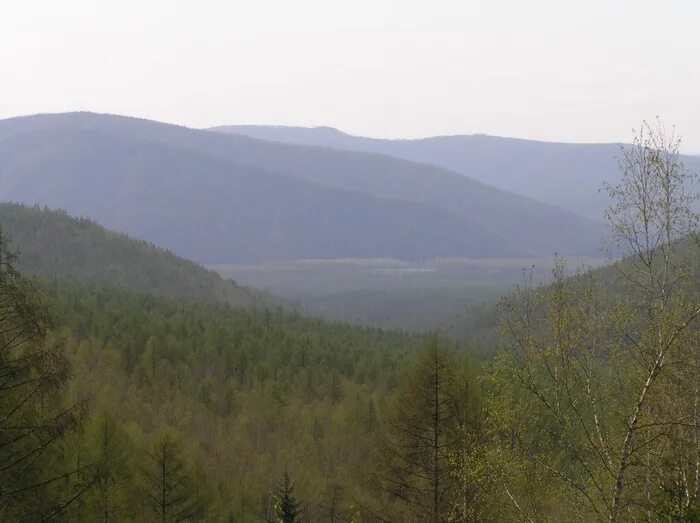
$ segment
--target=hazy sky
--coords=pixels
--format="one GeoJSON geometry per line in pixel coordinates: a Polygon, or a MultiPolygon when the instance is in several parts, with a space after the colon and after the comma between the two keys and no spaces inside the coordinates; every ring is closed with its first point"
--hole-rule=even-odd
{"type": "Polygon", "coordinates": [[[419,1],[343,0],[224,1],[126,0],[11,0],[3,2],[0,18],[0,118],[30,113],[87,110],[133,115],[198,127],[234,123],[334,126],[355,134],[383,137],[409,137],[442,134],[481,133],[565,141],[627,141],[640,120],[660,114],[667,123],[675,123],[684,137],[686,150],[700,153],[700,2],[693,0],[419,1]]]}

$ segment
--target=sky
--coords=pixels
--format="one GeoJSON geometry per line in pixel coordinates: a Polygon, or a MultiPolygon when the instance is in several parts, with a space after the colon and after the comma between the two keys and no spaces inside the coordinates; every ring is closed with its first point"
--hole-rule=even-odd
{"type": "Polygon", "coordinates": [[[131,115],[196,127],[230,124],[329,125],[353,134],[391,138],[480,133],[556,141],[591,142],[629,141],[642,120],[660,116],[667,125],[675,125],[684,138],[684,151],[700,153],[700,2],[693,0],[492,0],[488,1],[272,0],[136,0],[5,0],[0,18],[0,118],[34,113],[85,110],[131,115]]]}

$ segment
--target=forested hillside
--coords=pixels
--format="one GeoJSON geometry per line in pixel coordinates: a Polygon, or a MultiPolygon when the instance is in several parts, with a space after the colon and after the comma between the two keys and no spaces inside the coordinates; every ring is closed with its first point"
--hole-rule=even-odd
{"type": "Polygon", "coordinates": [[[48,136],[23,135],[0,142],[0,158],[6,158],[5,170],[12,175],[4,176],[0,195],[6,198],[64,208],[72,213],[91,217],[107,227],[155,242],[185,257],[206,262],[256,262],[279,259],[387,256],[414,259],[454,254],[460,256],[509,255],[519,252],[502,238],[488,233],[465,218],[442,209],[322,186],[292,177],[284,176],[185,149],[127,138],[80,132],[59,132],[48,136]],[[32,162],[27,166],[21,153],[28,146],[32,151],[32,162]],[[453,242],[462,234],[471,241],[453,242]],[[47,146],[51,149],[46,154],[37,151],[47,146]]]}
{"type": "MultiPolygon", "coordinates": [[[[539,287],[527,279],[493,312],[484,308],[468,344],[458,345],[436,338],[323,322],[281,310],[246,310],[228,305],[162,297],[53,278],[29,281],[16,272],[17,260],[3,240],[0,249],[0,519],[10,521],[230,521],[333,522],[608,521],[697,521],[700,513],[700,412],[699,368],[700,312],[697,279],[700,274],[699,217],[693,212],[695,175],[679,168],[677,141],[665,142],[660,131],[647,125],[636,139],[620,183],[611,188],[610,222],[613,240],[630,255],[617,265],[567,278],[562,262],[555,260],[551,284],[539,287]],[[498,353],[491,352],[476,327],[499,325],[498,353]]],[[[44,213],[48,221],[65,219],[59,214],[44,213]]],[[[41,212],[11,206],[14,212],[41,212]]]]}
{"type": "Polygon", "coordinates": [[[700,523],[700,114],[698,69],[700,2],[647,0],[639,2],[483,1],[109,1],[4,1],[0,13],[0,313],[0,523],[700,523]]]}
{"type": "MultiPolygon", "coordinates": [[[[293,144],[329,147],[343,150],[373,152],[411,161],[439,166],[487,184],[552,205],[563,207],[594,220],[601,220],[608,205],[606,193],[600,191],[604,182],[613,183],[619,178],[617,159],[621,155],[620,144],[572,143],[559,143],[481,135],[457,135],[398,140],[376,139],[350,135],[329,127],[309,128],[274,126],[240,126],[216,126],[216,131],[293,144]]],[[[700,157],[687,155],[681,159],[690,170],[700,170],[700,157]]]]}
{"type": "Polygon", "coordinates": [[[161,245],[185,257],[202,262],[254,262],[283,259],[349,257],[361,258],[388,257],[413,260],[437,257],[551,256],[555,251],[565,255],[595,255],[603,227],[601,223],[494,188],[441,168],[394,159],[389,156],[283,144],[118,116],[83,113],[71,113],[0,120],[0,198],[65,209],[71,214],[89,217],[103,225],[161,245]]]}
{"type": "Polygon", "coordinates": [[[233,306],[262,308],[282,305],[283,301],[256,290],[242,287],[230,280],[225,280],[216,273],[153,245],[106,229],[86,218],[74,218],[63,212],[36,207],[28,207],[17,204],[0,203],[0,229],[3,235],[20,254],[17,267],[23,274],[48,280],[69,281],[120,288],[140,293],[202,301],[226,303],[233,306]]]}
{"type": "Polygon", "coordinates": [[[63,384],[55,405],[66,410],[56,418],[34,418],[33,404],[15,404],[11,394],[0,401],[0,443],[13,426],[7,424],[15,409],[46,433],[21,432],[18,444],[0,451],[10,464],[23,453],[43,455],[43,461],[0,470],[0,486],[22,469],[19,491],[0,491],[0,516],[7,521],[48,518],[69,521],[149,521],[160,519],[157,504],[157,457],[169,460],[167,481],[182,482],[169,496],[166,520],[265,521],[275,513],[275,490],[286,469],[291,476],[308,520],[323,520],[329,511],[350,514],[352,503],[366,495],[360,475],[371,468],[368,461],[381,423],[380,413],[399,380],[408,357],[421,342],[420,337],[306,319],[275,306],[276,301],[250,292],[198,266],[151,245],[105,229],[88,220],[72,218],[62,212],[4,203],[0,208],[3,238],[0,244],[0,284],[5,312],[0,335],[0,371],[3,390],[27,391],[24,376],[37,376],[50,396],[63,384]],[[28,319],[31,329],[18,347],[31,355],[30,367],[14,367],[12,334],[28,319]],[[35,279],[39,294],[13,271],[14,266],[35,279]]]}
{"type": "Polygon", "coordinates": [[[324,521],[331,501],[338,512],[347,511],[360,490],[362,471],[369,467],[368,457],[389,394],[399,380],[408,354],[421,342],[418,338],[340,325],[280,313],[235,311],[229,307],[188,303],[84,286],[45,284],[44,288],[66,342],[66,354],[73,367],[67,399],[89,398],[90,415],[83,437],[71,443],[71,453],[83,452],[83,460],[110,459],[112,482],[76,503],[67,513],[68,520],[92,521],[107,509],[110,520],[150,520],[149,485],[142,469],[164,433],[178,444],[179,459],[186,463],[186,501],[180,504],[196,510],[197,521],[262,521],[272,516],[274,500],[272,494],[286,469],[294,481],[308,521],[324,521]],[[109,437],[106,449],[99,441],[109,437]]]}
{"type": "MultiPolygon", "coordinates": [[[[441,324],[437,330],[444,336],[468,345],[479,348],[482,354],[491,357],[497,352],[501,339],[499,335],[504,319],[504,312],[499,299],[494,299],[466,307],[462,313],[441,324]]],[[[555,286],[546,282],[551,281],[555,270],[565,271],[572,282],[593,281],[611,295],[620,298],[630,291],[624,284],[625,276],[635,269],[635,256],[627,256],[622,259],[608,263],[602,267],[591,269],[569,266],[561,258],[550,272],[550,276],[539,290],[544,294],[553,294],[555,286]]],[[[686,268],[694,281],[700,281],[700,258],[697,254],[698,240],[697,235],[691,235],[677,240],[674,244],[677,258],[686,262],[686,268]]],[[[512,287],[510,291],[504,288],[503,297],[509,295],[515,287],[527,284],[532,271],[525,270],[523,279],[512,287]]],[[[700,293],[700,286],[687,291],[700,293]]],[[[658,251],[656,255],[658,260],[663,257],[663,252],[658,251]]]]}

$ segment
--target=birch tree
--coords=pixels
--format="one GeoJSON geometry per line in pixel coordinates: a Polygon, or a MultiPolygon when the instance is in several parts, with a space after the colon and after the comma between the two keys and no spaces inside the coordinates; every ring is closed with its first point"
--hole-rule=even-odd
{"type": "Polygon", "coordinates": [[[700,253],[697,242],[696,177],[684,168],[679,153],[680,139],[657,122],[643,124],[631,145],[623,148],[619,159],[620,181],[607,187],[613,203],[606,215],[612,230],[611,245],[624,251],[627,257],[597,277],[592,272],[566,279],[563,261],[556,261],[552,286],[540,290],[524,284],[505,305],[505,328],[518,355],[519,380],[538,401],[542,414],[542,445],[533,458],[537,465],[571,492],[571,499],[582,507],[584,518],[611,522],[644,517],[649,519],[670,501],[674,509],[689,514],[697,502],[700,467],[698,456],[698,349],[696,325],[700,311],[697,293],[697,266],[700,253]]]}

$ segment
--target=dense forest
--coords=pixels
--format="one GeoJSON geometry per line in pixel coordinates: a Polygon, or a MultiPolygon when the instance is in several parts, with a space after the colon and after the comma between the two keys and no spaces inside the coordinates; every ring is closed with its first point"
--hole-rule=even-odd
{"type": "Polygon", "coordinates": [[[213,300],[64,277],[63,269],[29,278],[16,271],[22,262],[5,239],[0,245],[0,514],[2,521],[392,521],[396,522],[541,521],[700,521],[700,321],[698,216],[693,212],[695,176],[680,164],[677,139],[648,124],[623,154],[621,179],[607,188],[613,201],[608,213],[613,248],[623,248],[629,256],[611,267],[567,277],[562,262],[556,262],[550,285],[534,286],[526,281],[494,308],[488,323],[497,325],[499,337],[477,333],[466,346],[436,336],[386,331],[311,319],[277,306],[240,308],[223,300],[213,300]]]}
{"type": "MultiPolygon", "coordinates": [[[[273,512],[273,492],[286,467],[304,501],[306,515],[319,520],[327,490],[339,499],[338,487],[351,488],[346,482],[366,461],[371,440],[379,425],[379,412],[399,379],[406,357],[420,343],[418,337],[326,323],[279,311],[249,312],[227,306],[181,301],[97,287],[51,282],[38,284],[42,304],[17,303],[18,311],[29,305],[38,332],[26,337],[29,345],[41,334],[40,361],[26,371],[25,381],[36,379],[60,358],[71,369],[70,376],[61,371],[62,391],[55,409],[81,411],[53,448],[41,449],[45,459],[34,463],[36,477],[44,478],[43,463],[56,460],[56,471],[68,470],[71,478],[48,483],[41,498],[47,505],[25,504],[21,497],[3,496],[6,519],[29,509],[37,517],[62,507],[76,490],[87,489],[85,493],[61,511],[68,520],[150,520],[149,471],[142,468],[166,439],[181,462],[183,479],[187,479],[187,499],[172,510],[192,510],[199,519],[257,521],[273,512]],[[42,310],[47,305],[56,321],[48,334],[42,310]]],[[[18,285],[17,292],[29,292],[29,284],[6,273],[7,285],[18,285]]],[[[26,434],[28,453],[44,442],[26,434]]],[[[57,430],[48,419],[47,432],[57,430]]],[[[8,372],[15,372],[8,357],[8,372]]]]}
{"type": "Polygon", "coordinates": [[[86,218],[74,218],[61,211],[10,203],[0,203],[0,222],[3,234],[12,241],[13,249],[18,252],[17,267],[23,274],[59,281],[72,281],[120,288],[138,292],[191,300],[227,303],[234,306],[264,308],[283,304],[281,300],[252,289],[242,287],[197,264],[151,244],[106,229],[86,218]]]}

